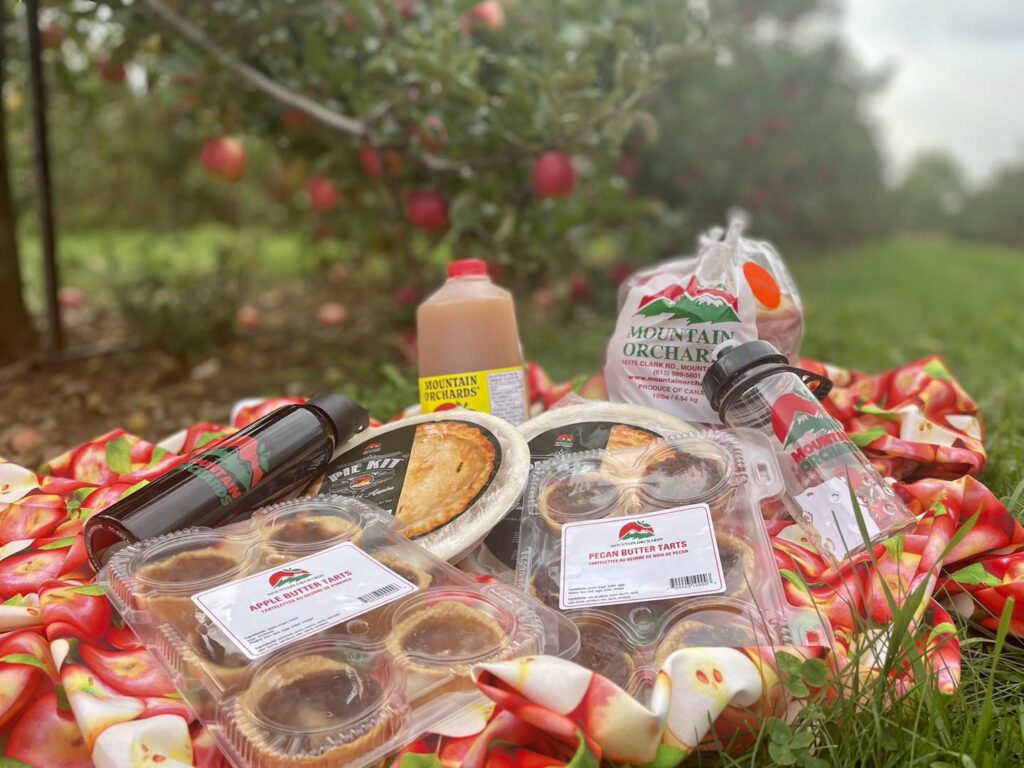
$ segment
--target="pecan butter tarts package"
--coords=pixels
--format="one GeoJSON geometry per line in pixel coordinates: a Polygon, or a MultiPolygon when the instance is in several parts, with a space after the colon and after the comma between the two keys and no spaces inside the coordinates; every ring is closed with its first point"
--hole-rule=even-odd
{"type": "MultiPolygon", "coordinates": [[[[613,452],[639,447],[665,435],[693,430],[688,424],[668,415],[640,406],[601,402],[590,402],[577,398],[575,402],[559,406],[522,424],[518,428],[528,443],[531,464],[536,465],[555,456],[601,449],[613,452]]],[[[521,502],[489,532],[475,558],[480,569],[503,578],[515,570],[518,552],[522,507],[521,502]]]]}
{"type": "Polygon", "coordinates": [[[250,520],[220,529],[192,529],[137,543],[117,552],[98,577],[123,617],[162,664],[175,684],[235,768],[369,766],[447,718],[457,715],[482,700],[469,674],[472,665],[534,654],[570,656],[578,651],[580,635],[571,621],[508,585],[480,584],[397,533],[388,514],[356,498],[320,497],[294,500],[258,510],[250,520]]]}
{"type": "Polygon", "coordinates": [[[345,446],[310,490],[314,493],[358,498],[372,503],[394,516],[397,530],[444,560],[457,560],[483,539],[494,526],[519,502],[529,475],[529,452],[525,440],[513,426],[492,415],[460,410],[451,410],[407,419],[367,431],[345,446]]]}
{"type": "Polygon", "coordinates": [[[600,450],[557,456],[533,468],[523,517],[516,580],[522,590],[571,619],[581,631],[581,651],[575,661],[599,672],[637,696],[649,691],[664,659],[675,649],[691,646],[730,646],[827,643],[829,637],[817,616],[788,606],[759,507],[761,502],[782,495],[783,483],[769,443],[752,429],[676,434],[620,451],[600,450]]]}

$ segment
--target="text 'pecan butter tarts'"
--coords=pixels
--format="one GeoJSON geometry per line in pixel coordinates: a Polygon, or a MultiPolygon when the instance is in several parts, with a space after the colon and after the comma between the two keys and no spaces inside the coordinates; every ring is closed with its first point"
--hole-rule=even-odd
{"type": "Polygon", "coordinates": [[[529,469],[529,453],[524,439],[510,424],[487,414],[452,411],[407,419],[366,432],[333,461],[315,492],[359,498],[372,503],[394,515],[400,532],[443,559],[455,558],[477,544],[516,503],[525,485],[529,469]]]}

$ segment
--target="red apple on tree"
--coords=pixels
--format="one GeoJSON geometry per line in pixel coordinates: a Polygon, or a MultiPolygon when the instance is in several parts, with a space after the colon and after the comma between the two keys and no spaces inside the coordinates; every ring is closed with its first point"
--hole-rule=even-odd
{"type": "Polygon", "coordinates": [[[534,190],[539,198],[565,198],[572,194],[576,186],[578,178],[576,170],[570,156],[556,151],[550,151],[544,153],[537,158],[533,167],[533,180],[534,190]]]}
{"type": "Polygon", "coordinates": [[[310,178],[306,185],[306,192],[311,208],[319,212],[328,212],[336,207],[340,199],[340,195],[334,182],[321,174],[310,178]]]}
{"type": "Polygon", "coordinates": [[[460,15],[460,24],[464,34],[471,34],[474,28],[481,28],[493,31],[499,30],[505,26],[505,17],[504,8],[498,0],[482,0],[469,10],[460,15]]]}
{"type": "Polygon", "coordinates": [[[116,63],[108,59],[104,59],[98,62],[98,67],[101,77],[108,83],[114,85],[122,84],[126,78],[126,71],[124,65],[120,63],[116,63]]]}
{"type": "Polygon", "coordinates": [[[568,278],[569,291],[573,300],[578,303],[588,303],[592,300],[593,296],[591,284],[589,278],[585,275],[581,273],[574,273],[568,278]]]}
{"type": "Polygon", "coordinates": [[[409,196],[407,204],[407,216],[410,222],[419,229],[431,232],[441,231],[447,228],[449,224],[448,209],[446,201],[438,193],[428,190],[415,190],[409,196]]]}
{"type": "Polygon", "coordinates": [[[243,176],[246,165],[246,155],[244,145],[237,137],[220,136],[207,140],[203,145],[201,151],[201,160],[204,166],[214,175],[226,181],[236,182],[243,176]]]}
{"type": "Polygon", "coordinates": [[[309,116],[302,110],[291,107],[285,109],[281,116],[281,121],[285,128],[292,130],[297,130],[302,128],[308,124],[310,120],[309,116]]]}
{"type": "Polygon", "coordinates": [[[404,285],[396,290],[394,294],[394,300],[397,306],[406,306],[415,304],[418,300],[418,292],[414,285],[404,285]]]}
{"type": "Polygon", "coordinates": [[[386,174],[393,175],[401,170],[402,162],[401,154],[392,149],[386,149],[382,151],[370,144],[365,144],[360,152],[360,161],[365,172],[371,177],[378,178],[386,174]]]}

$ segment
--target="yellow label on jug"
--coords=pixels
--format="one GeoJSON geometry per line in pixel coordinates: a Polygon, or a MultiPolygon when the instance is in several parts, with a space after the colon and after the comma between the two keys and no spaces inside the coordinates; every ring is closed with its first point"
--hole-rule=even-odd
{"type": "Polygon", "coordinates": [[[526,396],[524,370],[521,366],[507,368],[419,378],[420,405],[424,414],[460,407],[471,410],[491,413],[517,426],[526,419],[526,396]]]}

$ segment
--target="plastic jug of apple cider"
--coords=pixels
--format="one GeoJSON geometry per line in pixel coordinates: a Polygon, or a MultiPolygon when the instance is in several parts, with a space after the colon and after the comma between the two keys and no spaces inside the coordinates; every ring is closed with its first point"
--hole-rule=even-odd
{"type": "Polygon", "coordinates": [[[446,283],[417,308],[417,332],[420,404],[424,413],[461,407],[476,411],[489,412],[516,425],[526,420],[527,398],[522,351],[512,295],[509,291],[494,284],[488,275],[486,263],[478,259],[455,260],[448,266],[446,283]]]}

